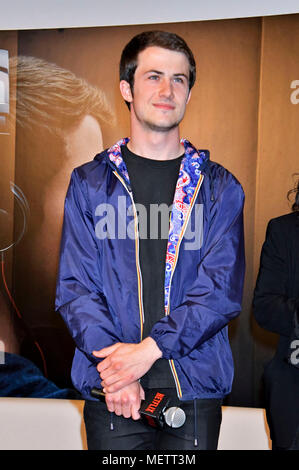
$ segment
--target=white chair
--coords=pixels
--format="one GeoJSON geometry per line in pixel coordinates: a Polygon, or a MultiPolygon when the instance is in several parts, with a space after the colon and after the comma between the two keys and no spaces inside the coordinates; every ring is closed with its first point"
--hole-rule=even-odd
{"type": "Polygon", "coordinates": [[[0,450],[83,450],[87,448],[85,430],[83,419],[83,408],[84,402],[79,400],[32,398],[0,398],[0,450]]]}
{"type": "Polygon", "coordinates": [[[265,410],[261,408],[222,406],[222,422],[218,445],[218,450],[271,450],[271,443],[269,435],[269,431],[266,419],[265,410]]]}

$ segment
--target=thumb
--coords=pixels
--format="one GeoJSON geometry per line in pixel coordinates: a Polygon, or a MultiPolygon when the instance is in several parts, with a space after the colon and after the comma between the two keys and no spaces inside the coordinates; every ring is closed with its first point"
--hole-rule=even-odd
{"type": "Polygon", "coordinates": [[[104,348],[100,350],[95,350],[91,353],[95,356],[101,358],[105,357],[109,355],[115,351],[119,346],[119,343],[115,343],[115,344],[108,347],[104,348]]]}
{"type": "Polygon", "coordinates": [[[145,394],[144,390],[140,385],[140,396],[141,400],[145,400],[145,394]]]}

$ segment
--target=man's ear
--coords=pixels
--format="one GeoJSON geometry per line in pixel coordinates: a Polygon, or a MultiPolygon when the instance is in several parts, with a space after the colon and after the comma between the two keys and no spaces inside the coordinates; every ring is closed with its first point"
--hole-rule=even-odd
{"type": "Polygon", "coordinates": [[[134,100],[133,99],[131,88],[130,85],[127,81],[123,80],[121,80],[120,83],[120,91],[124,100],[130,103],[134,100]]]}
{"type": "Polygon", "coordinates": [[[191,91],[190,89],[189,94],[187,98],[186,104],[188,104],[191,97],[191,91]]]}

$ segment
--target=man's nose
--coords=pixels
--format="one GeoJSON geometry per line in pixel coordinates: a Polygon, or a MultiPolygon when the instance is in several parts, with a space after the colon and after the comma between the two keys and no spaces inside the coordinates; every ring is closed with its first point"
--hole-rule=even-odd
{"type": "Polygon", "coordinates": [[[161,86],[159,92],[160,96],[168,98],[168,99],[173,97],[173,84],[171,80],[166,78],[164,78],[161,82],[161,86]]]}

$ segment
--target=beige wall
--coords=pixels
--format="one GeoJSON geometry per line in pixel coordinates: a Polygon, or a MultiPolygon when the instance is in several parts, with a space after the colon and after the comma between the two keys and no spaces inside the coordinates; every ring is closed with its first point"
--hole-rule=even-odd
{"type": "MultiPolygon", "coordinates": [[[[299,142],[299,105],[291,103],[291,94],[295,91],[291,87],[291,83],[295,80],[299,80],[299,62],[298,55],[299,33],[299,15],[287,15],[289,16],[263,18],[262,22],[259,111],[258,128],[258,139],[256,175],[254,250],[247,253],[254,262],[254,279],[258,272],[261,248],[265,238],[265,234],[268,221],[272,218],[291,212],[291,203],[287,199],[287,192],[294,187],[294,173],[299,173],[299,154],[298,150],[299,142]]],[[[254,361],[255,367],[254,376],[255,384],[254,388],[257,395],[260,384],[260,377],[263,371],[263,365],[273,356],[273,349],[277,342],[277,336],[262,329],[253,321],[252,326],[254,341],[254,361]]]]}
{"type": "MultiPolygon", "coordinates": [[[[13,213],[14,200],[10,191],[9,183],[10,181],[14,182],[15,158],[15,122],[8,123],[8,119],[7,117],[5,127],[2,132],[0,128],[0,163],[1,167],[0,174],[0,208],[5,210],[11,214],[13,213]]],[[[0,32],[0,49],[8,50],[10,56],[17,54],[17,32],[0,32]]],[[[12,241],[13,231],[13,224],[8,229],[7,237],[8,241],[12,241]]],[[[15,96],[15,88],[11,92],[11,96],[15,96]]],[[[15,105],[11,103],[12,108],[15,105]]],[[[13,109],[11,113],[13,116],[13,109]]],[[[10,277],[11,273],[7,276],[10,277]]]]}
{"type": "Polygon", "coordinates": [[[299,33],[299,14],[282,17],[264,18],[262,27],[261,62],[261,76],[258,133],[259,131],[256,177],[255,234],[255,266],[259,261],[259,253],[264,237],[267,221],[271,218],[290,212],[291,205],[286,198],[287,191],[294,186],[293,173],[299,172],[299,105],[291,103],[291,94],[295,91],[291,87],[291,83],[295,80],[299,80],[299,59],[298,55],[299,33]]]}
{"type": "MultiPolygon", "coordinates": [[[[14,198],[10,190],[10,182],[14,182],[15,178],[15,123],[13,118],[10,124],[6,124],[4,129],[0,130],[0,209],[5,210],[8,214],[7,218],[1,217],[2,226],[0,227],[2,248],[9,245],[13,240],[13,231],[14,198]]],[[[0,339],[4,341],[6,350],[14,351],[18,350],[12,325],[9,303],[1,281],[0,283],[0,339]]],[[[0,49],[8,50],[10,56],[17,55],[17,32],[0,32],[0,49]]],[[[5,277],[9,290],[12,286],[12,249],[4,253],[5,271],[5,277]]],[[[11,96],[15,97],[15,88],[11,90],[11,96]]],[[[12,114],[14,114],[11,108],[12,114]]]]}

